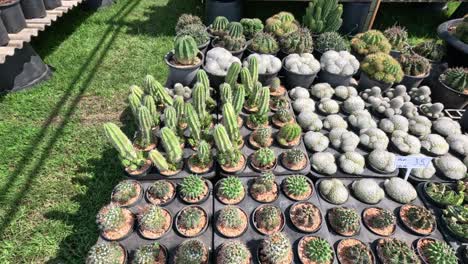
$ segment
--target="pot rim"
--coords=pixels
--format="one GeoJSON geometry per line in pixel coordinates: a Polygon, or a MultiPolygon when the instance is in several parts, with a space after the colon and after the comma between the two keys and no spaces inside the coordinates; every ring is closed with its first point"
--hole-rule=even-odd
{"type": "Polygon", "coordinates": [[[297,75],[302,76],[306,76],[311,77],[315,75],[315,76],[321,71],[319,70],[318,72],[311,74],[296,73],[291,71],[285,67],[285,61],[287,57],[287,56],[282,59],[282,70],[283,68],[285,72],[289,74],[297,75]]]}
{"type": "MultiPolygon", "coordinates": [[[[226,49],[228,51],[234,56],[236,56],[233,54],[239,54],[243,52],[247,49],[248,45],[247,39],[246,41],[243,48],[239,50],[235,51],[231,51],[223,47],[220,48],[222,48],[226,49]]],[[[216,38],[211,42],[211,46],[214,48],[219,47],[221,46],[217,46],[216,44],[219,40],[220,39],[216,38]]]]}
{"type": "Polygon", "coordinates": [[[443,87],[452,92],[453,92],[462,97],[464,97],[468,98],[468,94],[462,93],[452,88],[447,85],[442,81],[442,77],[445,73],[446,72],[442,73],[438,78],[438,81],[443,87]]]}
{"type": "Polygon", "coordinates": [[[465,54],[468,53],[468,44],[465,43],[453,35],[448,31],[448,28],[456,24],[460,23],[463,19],[464,18],[458,18],[460,19],[455,19],[449,20],[439,25],[437,29],[437,33],[439,37],[457,49],[465,53],[465,54]]]}
{"type": "Polygon", "coordinates": [[[181,70],[192,70],[201,67],[204,63],[204,54],[199,50],[196,56],[200,58],[200,62],[198,64],[190,66],[184,67],[175,65],[169,62],[169,61],[174,55],[174,50],[170,50],[164,57],[164,60],[167,65],[171,68],[173,68],[181,70]]]}

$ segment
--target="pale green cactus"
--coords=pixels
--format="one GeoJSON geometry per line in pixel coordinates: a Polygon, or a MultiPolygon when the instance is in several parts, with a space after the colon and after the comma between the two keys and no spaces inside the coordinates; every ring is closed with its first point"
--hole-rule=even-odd
{"type": "Polygon", "coordinates": [[[223,105],[222,111],[223,117],[223,123],[225,127],[226,128],[230,139],[235,146],[237,146],[242,142],[242,138],[237,121],[237,116],[235,112],[231,103],[228,102],[223,105]]]}
{"type": "Polygon", "coordinates": [[[139,168],[144,165],[146,161],[143,157],[141,152],[137,152],[134,148],[132,144],[125,134],[122,132],[118,126],[114,124],[109,122],[104,124],[104,131],[106,136],[108,140],[114,147],[118,151],[121,162],[123,166],[128,168],[131,170],[135,170],[139,168]]]}
{"type": "Polygon", "coordinates": [[[224,84],[221,84],[219,88],[220,88],[220,98],[222,103],[227,103],[227,102],[231,103],[233,99],[232,91],[231,86],[231,85],[227,83],[222,83],[224,84]]]}
{"type": "Polygon", "coordinates": [[[235,63],[232,63],[228,70],[227,74],[225,78],[225,82],[227,83],[233,88],[236,86],[238,77],[241,70],[241,64],[239,63],[233,62],[235,63]]]}
{"type": "Polygon", "coordinates": [[[159,104],[168,105],[172,105],[173,101],[172,97],[168,94],[167,90],[156,80],[155,80],[153,76],[149,75],[148,74],[145,78],[144,85],[144,89],[147,94],[149,94],[154,97],[156,103],[159,104]]]}
{"type": "Polygon", "coordinates": [[[168,162],[172,165],[175,166],[182,160],[183,156],[183,151],[180,145],[178,138],[172,130],[166,127],[165,127],[161,129],[161,141],[163,145],[163,147],[166,153],[168,162]]]}
{"type": "Polygon", "coordinates": [[[150,111],[145,106],[141,106],[138,111],[138,116],[139,136],[139,145],[142,147],[146,147],[150,146],[153,142],[153,139],[152,128],[154,124],[150,111]]]}
{"type": "Polygon", "coordinates": [[[185,105],[187,106],[186,107],[185,111],[187,115],[187,120],[188,126],[190,130],[190,137],[189,142],[191,146],[197,146],[201,139],[202,135],[201,130],[201,126],[200,121],[198,115],[194,109],[193,105],[189,103],[185,105]]]}
{"type": "Polygon", "coordinates": [[[149,111],[153,120],[153,126],[158,126],[160,123],[160,115],[158,110],[157,109],[156,104],[153,97],[149,95],[145,95],[143,98],[143,104],[149,111]]]}

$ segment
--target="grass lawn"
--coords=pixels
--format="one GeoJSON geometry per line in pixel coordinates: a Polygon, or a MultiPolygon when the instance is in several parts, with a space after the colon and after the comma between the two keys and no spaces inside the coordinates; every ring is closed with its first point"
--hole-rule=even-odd
{"type": "MultiPolygon", "coordinates": [[[[162,57],[172,47],[173,30],[177,17],[184,12],[201,14],[203,10],[200,0],[120,0],[114,6],[98,12],[88,12],[77,9],[68,14],[53,26],[40,34],[33,44],[36,49],[55,70],[53,78],[33,89],[0,96],[0,263],[82,263],[87,251],[95,242],[98,236],[95,216],[100,207],[107,203],[113,186],[124,176],[115,153],[103,138],[101,124],[106,121],[123,122],[127,119],[124,102],[128,87],[132,84],[140,84],[145,74],[151,74],[164,83],[167,70],[162,57]]],[[[408,19],[411,25],[404,24],[420,38],[433,36],[435,22],[421,31],[418,24],[408,19]]],[[[402,15],[400,10],[386,12],[378,23],[388,24],[402,15]]],[[[431,12],[424,19],[431,20],[431,12]]],[[[418,20],[423,20],[422,15],[418,14],[418,20]]],[[[405,14],[412,19],[415,15],[405,14]]]]}

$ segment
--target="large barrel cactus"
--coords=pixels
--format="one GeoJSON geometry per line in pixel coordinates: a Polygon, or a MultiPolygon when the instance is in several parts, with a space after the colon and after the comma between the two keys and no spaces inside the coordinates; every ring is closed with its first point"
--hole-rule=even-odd
{"type": "Polygon", "coordinates": [[[184,35],[182,36],[178,36],[175,41],[174,48],[174,57],[177,63],[184,65],[196,65],[201,61],[198,57],[199,50],[196,41],[190,36],[184,35]]]}

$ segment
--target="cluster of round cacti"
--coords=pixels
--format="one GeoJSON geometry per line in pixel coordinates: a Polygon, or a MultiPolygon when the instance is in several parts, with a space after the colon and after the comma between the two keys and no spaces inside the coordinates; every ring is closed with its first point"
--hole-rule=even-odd
{"type": "Polygon", "coordinates": [[[243,26],[243,30],[246,37],[250,39],[251,38],[252,38],[258,33],[262,32],[264,28],[263,22],[260,19],[256,18],[242,18],[240,21],[241,25],[243,26]]]}
{"type": "Polygon", "coordinates": [[[400,240],[396,239],[381,239],[378,243],[377,248],[381,255],[383,263],[397,263],[406,264],[415,263],[419,263],[418,258],[411,248],[404,242],[400,240]]]}
{"type": "Polygon", "coordinates": [[[242,196],[244,192],[244,188],[242,183],[240,179],[236,177],[232,176],[223,179],[219,182],[219,186],[217,192],[218,195],[224,198],[229,199],[237,199],[242,196]]]}
{"type": "Polygon", "coordinates": [[[292,14],[288,12],[278,12],[280,13],[274,15],[266,20],[265,27],[265,31],[273,34],[277,37],[281,37],[285,35],[289,34],[298,30],[299,27],[297,22],[292,14]]]}
{"type": "Polygon", "coordinates": [[[273,35],[269,33],[263,32],[259,32],[253,37],[252,41],[249,46],[249,50],[250,49],[255,52],[262,54],[275,54],[279,49],[279,45],[277,41],[273,35]]]}
{"type": "Polygon", "coordinates": [[[179,186],[179,188],[181,196],[187,199],[192,200],[196,199],[204,195],[207,189],[207,187],[205,181],[199,176],[193,175],[189,175],[183,179],[179,186]]]}
{"type": "Polygon", "coordinates": [[[289,34],[283,36],[280,40],[280,46],[282,51],[289,54],[297,53],[298,54],[307,53],[311,53],[313,50],[313,42],[312,37],[309,30],[305,28],[299,28],[298,30],[289,34]]]}
{"type": "Polygon", "coordinates": [[[350,233],[355,234],[359,230],[360,226],[360,220],[359,216],[354,209],[342,207],[336,207],[329,212],[331,219],[330,224],[335,228],[338,233],[350,233]]]}
{"type": "Polygon", "coordinates": [[[255,219],[257,227],[265,230],[269,232],[275,230],[281,225],[282,217],[281,209],[276,206],[270,205],[265,205],[257,210],[255,215],[255,219]]]}
{"type": "Polygon", "coordinates": [[[242,212],[239,208],[232,206],[227,206],[220,210],[217,220],[218,222],[221,226],[229,228],[234,229],[240,228],[242,226],[243,222],[242,215],[241,217],[242,212]]]}
{"type": "Polygon", "coordinates": [[[226,32],[227,33],[221,36],[221,37],[217,39],[217,41],[216,45],[220,46],[224,48],[229,51],[236,52],[241,50],[245,48],[246,42],[246,40],[243,31],[243,27],[241,23],[237,22],[230,22],[227,27],[226,32]]]}
{"type": "Polygon", "coordinates": [[[216,257],[217,263],[233,264],[238,263],[238,264],[245,263],[250,263],[252,257],[250,252],[246,246],[246,245],[238,241],[230,241],[221,245],[216,257]]]}
{"type": "Polygon", "coordinates": [[[339,51],[349,51],[349,42],[338,33],[336,32],[326,32],[321,34],[320,34],[314,43],[314,49],[322,53],[326,53],[325,52],[330,50],[339,51]]]}
{"type": "Polygon", "coordinates": [[[381,52],[387,54],[391,51],[391,45],[388,40],[383,33],[377,30],[369,30],[369,31],[362,33],[357,34],[351,41],[351,46],[354,52],[360,55],[365,56],[370,54],[379,53],[381,52]]]}
{"type": "Polygon", "coordinates": [[[284,181],[284,187],[287,194],[297,197],[303,196],[310,192],[311,187],[309,182],[307,178],[303,175],[291,175],[293,176],[288,176],[284,181]]]}
{"type": "Polygon", "coordinates": [[[379,81],[385,83],[391,83],[391,84],[400,82],[402,79],[404,74],[399,63],[393,58],[390,55],[380,52],[369,55],[365,57],[361,64],[361,70],[368,75],[371,79],[379,81]]]}
{"type": "Polygon", "coordinates": [[[388,40],[392,47],[392,49],[398,51],[403,52],[407,50],[408,42],[407,44],[408,38],[408,33],[406,29],[400,26],[393,26],[391,27],[386,29],[383,33],[384,35],[388,40]]]}
{"type": "Polygon", "coordinates": [[[429,73],[431,66],[428,60],[425,58],[419,55],[415,54],[402,54],[398,59],[403,71],[405,75],[414,76],[423,76],[429,73]]]}
{"type": "Polygon", "coordinates": [[[175,29],[176,32],[179,32],[185,28],[189,26],[196,25],[204,27],[203,23],[200,17],[190,14],[182,14],[178,19],[175,29]]]}

